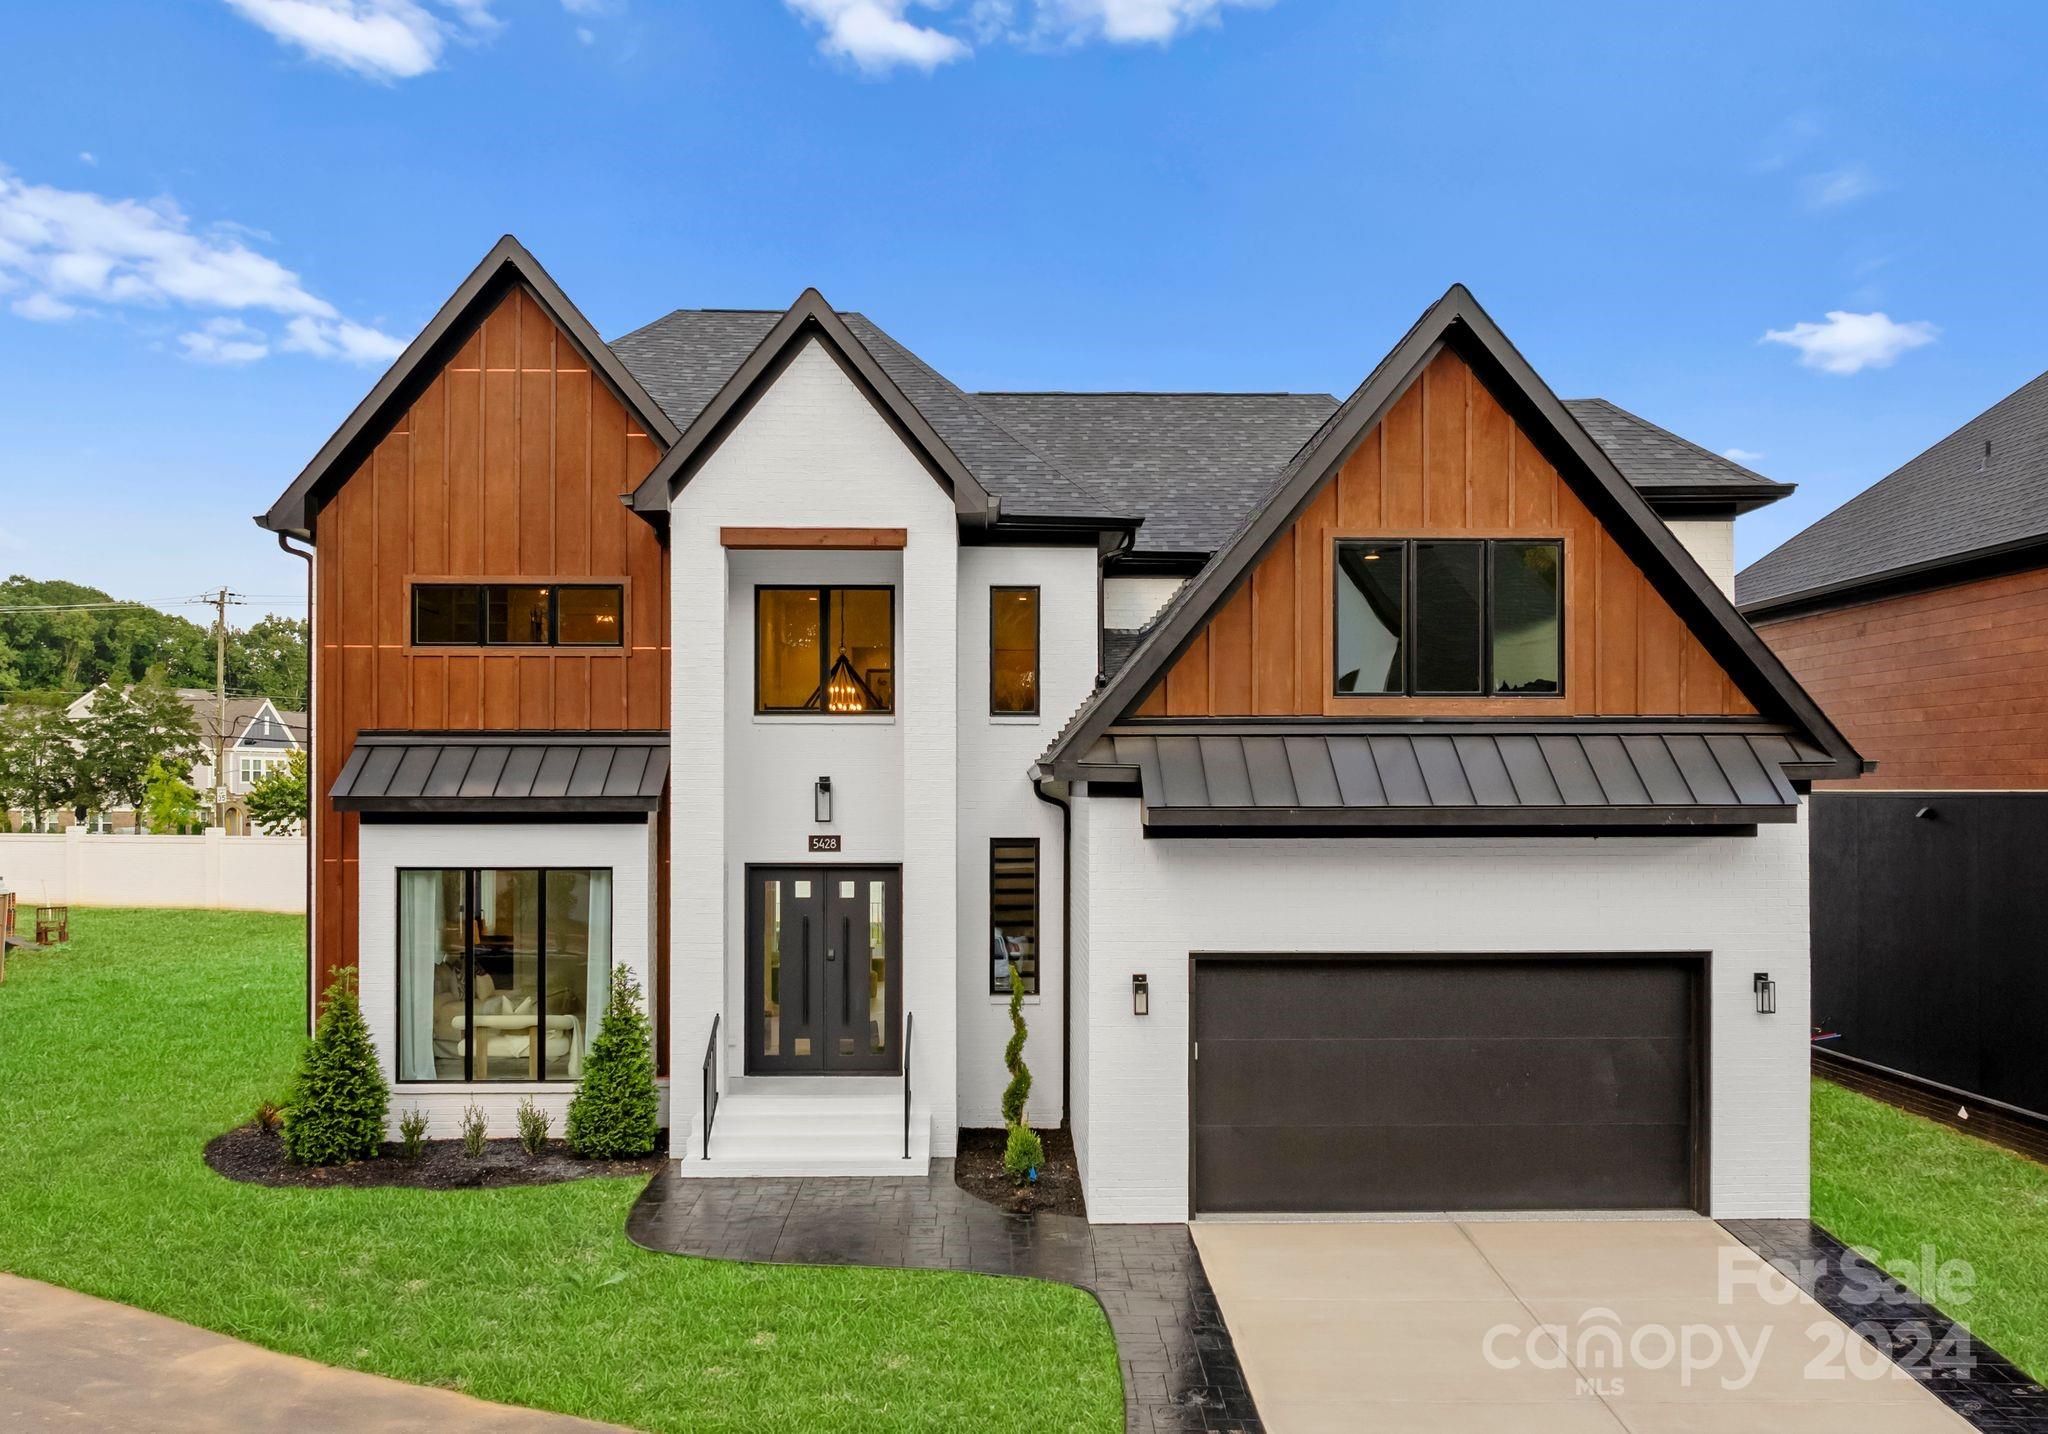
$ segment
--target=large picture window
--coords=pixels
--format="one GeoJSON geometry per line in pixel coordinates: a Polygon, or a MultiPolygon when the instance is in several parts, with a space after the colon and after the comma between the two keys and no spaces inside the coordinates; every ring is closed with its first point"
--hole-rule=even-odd
{"type": "Polygon", "coordinates": [[[466,646],[489,645],[615,647],[623,645],[623,586],[614,584],[419,583],[412,588],[412,641],[415,646],[466,646]]]}
{"type": "Polygon", "coordinates": [[[1562,543],[1555,540],[1408,540],[1341,540],[1335,553],[1335,692],[1339,695],[1557,695],[1563,688],[1562,543]]]}
{"type": "Polygon", "coordinates": [[[1026,995],[1039,993],[1039,842],[1035,839],[996,839],[991,842],[990,883],[991,965],[991,994],[1009,995],[1013,968],[1022,975],[1026,995]]]}
{"type": "Polygon", "coordinates": [[[611,961],[612,873],[605,869],[408,869],[398,873],[399,1081],[566,1081],[576,1079],[605,1006],[611,961]]]}
{"type": "Polygon", "coordinates": [[[886,714],[894,710],[893,588],[886,587],[760,587],[756,589],[756,711],[762,713],[808,713],[835,716],[886,714]]]}

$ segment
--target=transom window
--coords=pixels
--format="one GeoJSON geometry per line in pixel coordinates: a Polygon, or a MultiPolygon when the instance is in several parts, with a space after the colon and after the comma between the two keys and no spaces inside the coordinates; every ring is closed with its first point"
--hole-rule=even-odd
{"type": "Polygon", "coordinates": [[[990,712],[996,715],[1037,715],[1039,710],[1039,587],[993,587],[990,594],[991,664],[990,712]]]}
{"type": "Polygon", "coordinates": [[[615,647],[623,644],[623,587],[615,584],[415,583],[412,592],[412,640],[415,645],[501,645],[615,647]]]}
{"type": "Polygon", "coordinates": [[[1339,695],[1554,695],[1562,692],[1562,542],[1554,540],[1341,540],[1335,549],[1335,692],[1339,695]]]}
{"type": "Polygon", "coordinates": [[[760,713],[805,713],[835,716],[890,714],[894,703],[893,587],[796,587],[764,586],[756,589],[756,711],[760,713]]]}
{"type": "Polygon", "coordinates": [[[612,873],[605,869],[407,869],[398,873],[399,1081],[543,1081],[576,1079],[606,1002],[611,958],[612,873]]]}

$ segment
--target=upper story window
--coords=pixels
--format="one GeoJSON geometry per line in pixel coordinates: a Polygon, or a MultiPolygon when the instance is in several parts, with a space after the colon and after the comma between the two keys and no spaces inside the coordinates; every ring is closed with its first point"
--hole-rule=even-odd
{"type": "Polygon", "coordinates": [[[990,712],[997,715],[1037,715],[1039,711],[1039,587],[993,587],[990,596],[990,712]]]}
{"type": "Polygon", "coordinates": [[[1555,695],[1563,691],[1562,542],[1554,540],[1455,540],[1346,540],[1337,543],[1335,570],[1335,690],[1338,695],[1555,695]]]}
{"type": "Polygon", "coordinates": [[[841,716],[888,714],[894,706],[893,587],[795,587],[763,586],[756,589],[756,711],[760,713],[805,713],[841,716]]]}
{"type": "Polygon", "coordinates": [[[419,583],[412,590],[412,640],[415,645],[495,645],[617,647],[623,644],[623,587],[616,584],[419,583]]]}

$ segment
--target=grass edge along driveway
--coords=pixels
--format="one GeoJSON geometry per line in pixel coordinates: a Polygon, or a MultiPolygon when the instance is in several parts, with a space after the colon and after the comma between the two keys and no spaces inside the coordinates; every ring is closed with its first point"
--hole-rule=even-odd
{"type": "Polygon", "coordinates": [[[220,1179],[200,1159],[204,1141],[285,1094],[300,1041],[303,921],[295,917],[196,911],[93,910],[75,913],[69,949],[16,955],[0,988],[0,1269],[99,1295],[324,1363],[646,1429],[1120,1429],[1123,1409],[1114,1342],[1090,1295],[1064,1286],[947,1273],[750,1266],[653,1254],[628,1243],[622,1226],[641,1182],[609,1179],[505,1191],[271,1190],[220,1179]]]}
{"type": "Polygon", "coordinates": [[[1813,1218],[1846,1244],[1875,1252],[1879,1263],[2040,1382],[2048,1375],[2048,1167],[1819,1079],[1813,1082],[1813,1218]],[[1952,1260],[1966,1261],[1975,1276],[1966,1298],[1941,1300],[1927,1275],[1952,1260]]]}

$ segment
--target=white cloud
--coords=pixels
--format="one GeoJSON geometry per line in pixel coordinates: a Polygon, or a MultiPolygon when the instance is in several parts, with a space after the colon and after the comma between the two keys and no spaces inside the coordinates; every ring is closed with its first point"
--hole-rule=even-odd
{"type": "Polygon", "coordinates": [[[1735,463],[1746,465],[1750,465],[1760,461],[1766,456],[1762,453],[1735,447],[1731,447],[1723,450],[1721,456],[1735,463]]]}
{"type": "MultiPolygon", "coordinates": [[[[10,306],[21,317],[46,321],[123,308],[181,308],[227,315],[262,313],[305,322],[322,342],[284,345],[321,356],[366,363],[398,352],[401,341],[343,317],[334,305],[308,290],[296,273],[250,246],[254,230],[222,223],[198,231],[170,200],[138,201],[24,182],[0,167],[0,290],[21,292],[10,306]]],[[[179,338],[190,356],[217,362],[248,362],[269,352],[262,332],[238,319],[246,334],[207,324],[179,338]]]]}
{"type": "Polygon", "coordinates": [[[1273,0],[1033,0],[1032,30],[1040,39],[1048,36],[1074,43],[1099,38],[1118,43],[1165,43],[1201,24],[1218,22],[1225,7],[1265,7],[1273,0]]]}
{"type": "Polygon", "coordinates": [[[11,305],[13,312],[22,317],[41,322],[55,322],[75,317],[79,311],[75,306],[57,299],[45,292],[37,292],[15,301],[11,305]]]}
{"type": "Polygon", "coordinates": [[[288,321],[279,347],[283,350],[306,353],[318,357],[333,357],[360,364],[390,363],[405,349],[405,342],[373,328],[344,320],[324,320],[302,316],[288,321]]]}
{"type": "Polygon", "coordinates": [[[562,0],[563,8],[571,14],[581,16],[594,16],[610,13],[619,6],[622,0],[562,0]]]}
{"type": "Polygon", "coordinates": [[[575,33],[580,43],[587,46],[594,45],[596,41],[596,37],[593,31],[587,27],[577,27],[575,33]]]}
{"type": "Polygon", "coordinates": [[[1864,165],[1852,164],[1841,168],[1808,176],[1802,185],[1806,203],[1810,209],[1823,210],[1839,208],[1876,192],[1881,186],[1876,178],[1864,165]]]}
{"type": "Polygon", "coordinates": [[[927,71],[971,54],[968,44],[954,36],[910,21],[904,14],[913,0],[787,0],[792,9],[825,29],[820,50],[849,59],[862,69],[879,74],[903,65],[927,71]]]}
{"type": "Polygon", "coordinates": [[[268,340],[262,331],[235,317],[220,316],[207,320],[199,329],[181,334],[178,340],[188,358],[199,362],[230,365],[247,363],[265,357],[269,351],[268,340]]]}
{"type": "Polygon", "coordinates": [[[93,153],[89,151],[81,151],[78,156],[79,160],[88,166],[97,167],[98,161],[93,153]]]}
{"type": "Polygon", "coordinates": [[[1798,351],[1800,364],[1832,374],[1850,375],[1869,367],[1888,367],[1902,353],[1934,342],[1940,331],[1929,321],[1895,322],[1882,312],[1861,314],[1838,310],[1827,312],[1824,323],[1800,322],[1786,329],[1767,331],[1758,342],[1783,344],[1798,351]]]}
{"type": "Polygon", "coordinates": [[[491,0],[313,0],[224,0],[231,8],[284,43],[316,59],[363,77],[387,82],[421,75],[436,68],[449,41],[493,36],[502,25],[490,11],[491,0]]]}

